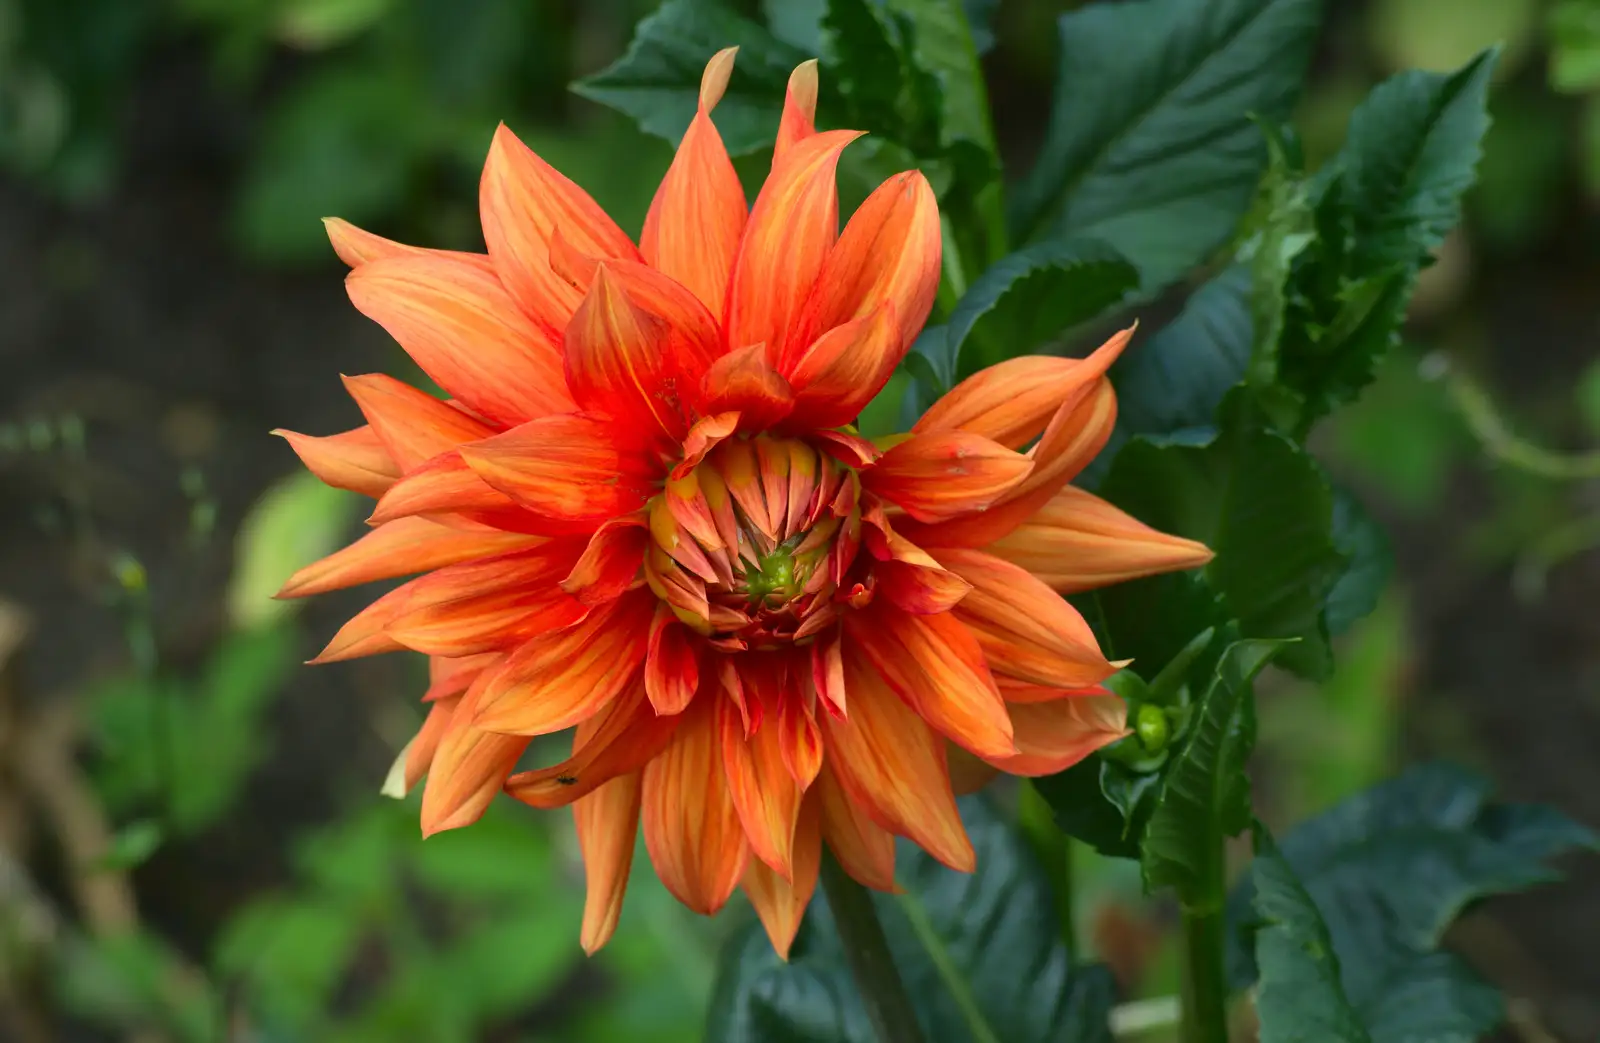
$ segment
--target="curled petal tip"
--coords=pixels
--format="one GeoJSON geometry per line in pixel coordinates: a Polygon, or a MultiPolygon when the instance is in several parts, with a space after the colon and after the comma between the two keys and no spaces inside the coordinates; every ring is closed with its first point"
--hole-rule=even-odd
{"type": "Polygon", "coordinates": [[[722,99],[734,66],[735,57],[739,48],[735,46],[718,51],[708,62],[703,73],[699,94],[699,106],[701,111],[710,113],[722,99]]]}

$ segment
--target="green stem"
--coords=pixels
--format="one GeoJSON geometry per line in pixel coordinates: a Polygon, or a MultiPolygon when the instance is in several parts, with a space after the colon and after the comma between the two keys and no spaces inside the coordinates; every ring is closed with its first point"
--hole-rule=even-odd
{"type": "Polygon", "coordinates": [[[948,994],[959,1010],[974,1043],[1001,1043],[981,1011],[969,984],[955,965],[926,912],[916,898],[902,887],[898,899],[902,910],[935,968],[948,994]]]}
{"type": "Polygon", "coordinates": [[[922,1043],[922,1033],[889,949],[887,940],[869,892],[845,872],[830,853],[825,853],[821,869],[822,881],[829,906],[834,916],[847,961],[879,1043],[922,1043]]]}
{"type": "Polygon", "coordinates": [[[1070,952],[1077,952],[1074,914],[1074,897],[1071,840],[1056,827],[1053,812],[1043,795],[1029,782],[1020,787],[1018,813],[1019,821],[1045,868],[1054,894],[1060,936],[1070,952]]]}
{"type": "Polygon", "coordinates": [[[1220,901],[1202,909],[1184,908],[1182,916],[1182,929],[1184,941],[1182,995],[1182,1043],[1227,1043],[1226,986],[1224,975],[1224,923],[1220,901]]]}

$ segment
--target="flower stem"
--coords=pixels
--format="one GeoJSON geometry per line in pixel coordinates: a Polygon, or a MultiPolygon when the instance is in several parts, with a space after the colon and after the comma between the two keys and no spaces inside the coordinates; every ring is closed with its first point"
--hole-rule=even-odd
{"type": "Polygon", "coordinates": [[[842,869],[830,853],[825,852],[821,869],[822,881],[829,906],[833,914],[851,972],[879,1043],[922,1043],[922,1032],[892,956],[869,892],[842,869]]]}
{"type": "Polygon", "coordinates": [[[896,896],[900,907],[934,966],[949,996],[959,1010],[974,1043],[1001,1043],[986,1019],[969,984],[955,965],[948,951],[923,907],[914,895],[902,888],[901,893],[896,896]]]}
{"type": "Polygon", "coordinates": [[[1184,939],[1181,1038],[1184,1043],[1228,1043],[1226,1011],[1227,988],[1224,978],[1224,923],[1220,902],[1203,909],[1183,908],[1182,929],[1184,939]]]}

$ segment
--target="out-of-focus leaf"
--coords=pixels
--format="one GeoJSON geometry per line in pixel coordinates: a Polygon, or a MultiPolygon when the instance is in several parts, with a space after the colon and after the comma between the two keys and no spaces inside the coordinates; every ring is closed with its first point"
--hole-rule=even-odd
{"type": "Polygon", "coordinates": [[[157,851],[166,837],[159,819],[140,819],[121,828],[113,835],[111,848],[94,862],[92,868],[125,871],[143,864],[157,851]]]}
{"type": "Polygon", "coordinates": [[[470,829],[449,830],[413,847],[412,858],[420,879],[441,892],[464,897],[511,898],[527,894],[537,881],[549,878],[553,859],[548,838],[533,828],[516,809],[497,806],[470,829]]]}
{"type": "Polygon", "coordinates": [[[728,87],[714,115],[727,149],[735,155],[753,151],[771,143],[776,133],[788,77],[794,67],[811,56],[713,0],[669,0],[638,25],[627,52],[609,67],[572,85],[578,94],[617,109],[634,118],[643,130],[677,144],[696,111],[700,80],[707,60],[723,47],[740,47],[728,87]]]}
{"type": "Polygon", "coordinates": [[[66,1011],[97,1025],[119,1032],[130,1025],[160,1025],[177,1043],[209,1043],[214,1039],[219,1000],[202,977],[198,979],[166,942],[148,931],[136,930],[99,937],[70,937],[64,940],[64,950],[58,954],[54,984],[56,1000],[66,1011]]]}
{"type": "Polygon", "coordinates": [[[291,46],[306,50],[318,50],[334,46],[357,36],[383,17],[393,4],[393,0],[288,0],[279,5],[277,31],[280,39],[291,46]]]}
{"type": "Polygon", "coordinates": [[[1275,124],[1285,120],[1298,97],[1320,19],[1318,0],[1217,0],[1199,5],[1186,0],[1140,0],[1130,3],[1091,5],[1061,16],[1059,64],[1051,120],[1040,158],[1015,195],[1012,218],[1018,240],[1084,235],[1105,240],[1139,267],[1145,292],[1157,291],[1224,242],[1248,203],[1266,160],[1259,133],[1246,116],[1251,112],[1275,124]]]}
{"type": "Polygon", "coordinates": [[[274,1027],[302,1037],[323,1023],[334,993],[351,966],[364,927],[360,910],[317,898],[300,899],[272,897],[256,901],[228,921],[216,946],[215,964],[226,982],[248,990],[253,1011],[274,1027]]]}
{"type": "Polygon", "coordinates": [[[1550,33],[1552,40],[1550,64],[1550,83],[1556,91],[1582,93],[1600,86],[1600,3],[1595,0],[1558,0],[1550,15],[1550,33]]]}
{"type": "Polygon", "coordinates": [[[1253,870],[1255,890],[1253,910],[1259,924],[1255,938],[1256,959],[1260,970],[1256,1001],[1262,1043],[1372,1043],[1343,992],[1338,961],[1326,927],[1315,905],[1260,823],[1256,823],[1254,837],[1256,859],[1253,870]]]}
{"type": "MultiPolygon", "coordinates": [[[[912,903],[933,929],[948,960],[964,978],[994,1037],[1012,1043],[1109,1043],[1110,980],[1103,968],[1074,968],[1048,911],[1052,897],[1041,870],[1020,835],[977,798],[962,801],[963,817],[978,853],[978,871],[960,875],[940,866],[918,849],[902,843],[898,855],[904,897],[874,896],[892,949],[929,1043],[969,1043],[972,1036],[906,915],[905,903],[912,903]]],[[[709,1020],[706,1043],[797,1043],[824,1040],[834,1043],[870,1043],[874,1036],[849,975],[826,902],[820,894],[813,902],[788,965],[777,959],[759,925],[752,924],[729,940],[709,1020]]]]}
{"type": "Polygon", "coordinates": [[[357,499],[350,493],[327,486],[307,471],[296,471],[269,488],[241,523],[236,540],[234,569],[227,595],[230,621],[237,627],[248,628],[269,624],[290,613],[295,602],[274,600],[277,591],[295,570],[338,549],[355,514],[357,499]]]}
{"type": "Polygon", "coordinates": [[[1503,77],[1519,67],[1531,44],[1535,43],[1543,6],[1538,0],[1376,0],[1365,19],[1372,51],[1390,70],[1419,69],[1434,71],[1455,69],[1485,47],[1498,42],[1505,52],[1503,77]]]}
{"type": "Polygon", "coordinates": [[[1326,597],[1325,616],[1330,634],[1337,636],[1373,610],[1389,580],[1393,567],[1393,556],[1387,535],[1379,524],[1371,518],[1355,495],[1342,487],[1334,487],[1332,534],[1334,546],[1350,562],[1326,597]]]}

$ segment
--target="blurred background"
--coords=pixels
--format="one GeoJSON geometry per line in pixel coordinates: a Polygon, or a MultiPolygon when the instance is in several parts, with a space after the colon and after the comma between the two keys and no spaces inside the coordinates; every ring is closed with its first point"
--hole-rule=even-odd
{"type": "MultiPolygon", "coordinates": [[[[502,802],[476,828],[420,842],[414,804],[377,795],[392,760],[420,720],[421,656],[300,667],[371,594],[361,590],[293,606],[267,600],[287,574],[355,534],[365,502],[311,481],[272,427],[326,434],[360,423],[336,376],[381,370],[413,377],[403,353],[349,305],[318,218],[335,214],[402,241],[478,249],[476,176],[501,118],[635,232],[671,151],[565,86],[617,58],[649,0],[0,0],[0,1040],[697,1041],[720,940],[748,909],[703,922],[669,899],[640,860],[616,939],[592,961],[576,945],[582,879],[568,818],[502,802]]],[[[1335,149],[1350,108],[1374,82],[1400,67],[1455,68],[1488,42],[1504,41],[1491,134],[1466,223],[1424,277],[1406,340],[1375,387],[1318,435],[1321,457],[1392,529],[1397,578],[1380,608],[1343,638],[1338,675],[1321,687],[1273,677],[1262,686],[1257,802],[1274,828],[1307,816],[1413,759],[1444,756],[1487,771],[1511,799],[1551,802],[1592,826],[1600,823],[1600,97],[1583,93],[1600,71],[1600,27],[1542,0],[1338,0],[1299,119],[1311,163],[1335,149]]],[[[1493,904],[1462,921],[1452,941],[1513,998],[1507,1041],[1600,1040],[1600,869],[1591,858],[1562,885],[1493,904]]],[[[1080,854],[1082,952],[1111,962],[1129,999],[1175,991],[1167,910],[1140,901],[1136,871],[1080,854]]],[[[985,59],[1009,169],[1023,170],[1042,132],[1060,2],[987,0],[997,44],[985,59]]],[[[740,169],[757,184],[767,157],[753,156],[740,169]]]]}

